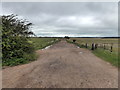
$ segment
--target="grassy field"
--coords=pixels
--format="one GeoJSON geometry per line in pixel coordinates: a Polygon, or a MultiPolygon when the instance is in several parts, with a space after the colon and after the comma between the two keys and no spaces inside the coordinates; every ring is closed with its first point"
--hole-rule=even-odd
{"type": "Polygon", "coordinates": [[[88,47],[87,49],[91,50],[92,44],[93,43],[98,44],[98,48],[92,51],[95,55],[101,58],[106,61],[110,62],[112,65],[117,66],[118,66],[118,63],[120,63],[120,59],[118,57],[119,55],[118,50],[119,46],[118,39],[116,38],[71,38],[67,41],[72,42],[74,40],[76,40],[75,44],[81,47],[85,48],[86,42],[88,47]],[[104,45],[105,43],[105,49],[102,47],[100,47],[104,45]],[[112,46],[112,53],[111,50],[111,44],[112,46]]]}
{"type": "Polygon", "coordinates": [[[45,48],[45,47],[55,43],[59,41],[59,39],[57,38],[31,38],[29,39],[30,41],[29,42],[33,44],[36,50],[45,48]]]}

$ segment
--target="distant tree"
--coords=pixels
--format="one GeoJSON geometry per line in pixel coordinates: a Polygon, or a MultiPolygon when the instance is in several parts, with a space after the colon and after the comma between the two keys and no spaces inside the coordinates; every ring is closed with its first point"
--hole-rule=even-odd
{"type": "Polygon", "coordinates": [[[70,39],[68,38],[70,37],[66,36],[63,38],[70,39]]]}

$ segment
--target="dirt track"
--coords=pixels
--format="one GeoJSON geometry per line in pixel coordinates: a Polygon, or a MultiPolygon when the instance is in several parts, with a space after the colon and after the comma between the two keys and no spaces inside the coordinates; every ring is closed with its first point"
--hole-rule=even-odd
{"type": "Polygon", "coordinates": [[[35,61],[31,63],[8,68],[2,70],[3,72],[3,88],[117,88],[118,86],[118,72],[117,68],[102,60],[94,55],[88,50],[80,48],[72,44],[70,44],[65,41],[62,41],[54,45],[48,49],[44,50],[40,50],[36,52],[40,55],[40,56],[37,61],[35,61]]]}

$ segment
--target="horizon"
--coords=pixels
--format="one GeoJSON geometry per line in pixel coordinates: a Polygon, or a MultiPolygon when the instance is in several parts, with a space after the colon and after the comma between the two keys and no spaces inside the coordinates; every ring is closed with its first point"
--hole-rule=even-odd
{"type": "MultiPolygon", "coordinates": [[[[67,36],[70,38],[120,38],[119,36],[115,37],[71,37],[67,36]]],[[[54,36],[30,36],[32,37],[45,38],[58,38],[54,36]]],[[[65,38],[66,36],[62,37],[58,37],[59,38],[65,38]]]]}

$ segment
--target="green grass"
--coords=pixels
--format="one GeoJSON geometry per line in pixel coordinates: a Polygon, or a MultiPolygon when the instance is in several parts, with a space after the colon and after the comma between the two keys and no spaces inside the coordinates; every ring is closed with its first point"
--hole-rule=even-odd
{"type": "Polygon", "coordinates": [[[30,38],[30,41],[29,42],[33,44],[36,50],[45,48],[46,47],[55,43],[59,41],[59,39],[57,38],[30,38]]]}
{"type": "Polygon", "coordinates": [[[2,67],[2,63],[0,61],[0,69],[2,67]]]}
{"type": "Polygon", "coordinates": [[[120,58],[118,58],[118,57],[120,53],[118,53],[119,43],[118,44],[118,39],[116,38],[71,38],[68,40],[67,41],[71,43],[74,43],[72,42],[73,40],[74,39],[76,40],[76,43],[73,44],[75,44],[80,47],[83,48],[87,48],[85,46],[86,42],[88,44],[88,48],[87,49],[91,50],[91,44],[94,43],[102,44],[103,43],[109,43],[110,45],[106,46],[107,48],[105,51],[103,48],[99,48],[91,52],[94,54],[104,60],[109,62],[113,65],[119,67],[120,67],[120,58]],[[113,43],[113,50],[114,51],[110,52],[110,47],[111,43],[113,43]]]}
{"type": "Polygon", "coordinates": [[[117,54],[113,52],[109,52],[108,50],[100,49],[99,48],[93,51],[92,52],[97,56],[104,60],[109,62],[113,65],[118,67],[118,54],[117,54]]]}
{"type": "Polygon", "coordinates": [[[2,36],[2,32],[1,34],[2,29],[2,25],[0,25],[0,67],[2,67],[2,45],[1,47],[2,42],[1,44],[2,40],[1,38],[2,36]]]}
{"type": "MultiPolygon", "coordinates": [[[[16,66],[17,65],[29,63],[37,59],[38,55],[34,52],[30,52],[29,54],[25,53],[24,53],[23,57],[25,58],[13,58],[5,60],[5,64],[3,61],[2,66],[16,66]]],[[[29,41],[27,42],[31,43],[34,47],[36,51],[37,50],[45,48],[45,47],[55,43],[59,41],[59,39],[57,38],[29,38],[29,41]]]]}
{"type": "Polygon", "coordinates": [[[95,43],[99,44],[108,43],[108,45],[106,45],[109,50],[112,42],[113,44],[113,52],[118,52],[118,47],[119,43],[118,45],[118,39],[117,38],[70,38],[70,42],[71,41],[74,39],[76,40],[76,43],[78,43],[82,45],[85,45],[87,43],[90,48],[91,46],[92,45],[90,44],[95,43]]]}

